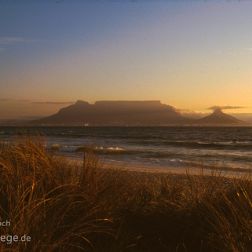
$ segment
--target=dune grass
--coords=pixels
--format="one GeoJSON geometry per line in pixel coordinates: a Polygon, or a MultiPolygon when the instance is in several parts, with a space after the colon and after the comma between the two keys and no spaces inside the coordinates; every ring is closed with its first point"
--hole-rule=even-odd
{"type": "Polygon", "coordinates": [[[10,145],[2,144],[0,148],[0,220],[11,220],[11,225],[7,227],[0,227],[0,235],[31,235],[31,242],[14,242],[10,244],[0,241],[0,251],[73,251],[126,252],[201,251],[252,251],[252,183],[249,177],[238,179],[226,178],[217,173],[210,176],[152,174],[122,171],[113,169],[103,169],[96,155],[91,152],[84,152],[82,165],[64,158],[57,156],[46,150],[42,140],[36,139],[26,139],[10,145]]]}

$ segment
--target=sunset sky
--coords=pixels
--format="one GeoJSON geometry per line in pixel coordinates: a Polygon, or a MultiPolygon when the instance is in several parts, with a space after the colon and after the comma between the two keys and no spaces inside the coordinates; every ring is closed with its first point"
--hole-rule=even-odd
{"type": "Polygon", "coordinates": [[[229,112],[252,113],[252,1],[203,1],[198,0],[170,1],[143,0],[127,1],[77,0],[49,1],[8,1],[0,0],[0,118],[11,118],[23,116],[46,115],[56,112],[59,108],[79,99],[91,102],[98,100],[160,100],[164,103],[172,105],[180,109],[202,111],[214,105],[245,107],[229,112]]]}

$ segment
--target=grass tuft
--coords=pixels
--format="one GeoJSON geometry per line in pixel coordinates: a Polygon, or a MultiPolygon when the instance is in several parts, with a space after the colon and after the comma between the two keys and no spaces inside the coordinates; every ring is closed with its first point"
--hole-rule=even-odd
{"type": "Polygon", "coordinates": [[[202,174],[194,175],[151,174],[138,172],[129,172],[118,169],[104,169],[95,154],[90,150],[84,150],[82,164],[55,155],[53,151],[46,151],[45,145],[41,139],[26,138],[13,144],[0,144],[0,221],[10,220],[12,225],[5,227],[0,227],[1,235],[30,235],[33,239],[29,242],[14,242],[10,244],[0,242],[0,251],[65,251],[140,252],[185,251],[222,251],[239,252],[252,251],[252,183],[250,177],[239,178],[226,178],[215,172],[210,176],[202,174]]]}

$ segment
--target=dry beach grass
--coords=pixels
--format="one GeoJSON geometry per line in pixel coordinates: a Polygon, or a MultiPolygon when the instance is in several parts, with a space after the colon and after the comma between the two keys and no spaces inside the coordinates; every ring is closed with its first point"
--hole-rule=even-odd
{"type": "Polygon", "coordinates": [[[26,139],[9,145],[3,144],[0,148],[0,220],[11,220],[11,225],[7,227],[0,227],[1,235],[30,235],[32,239],[28,242],[14,242],[10,244],[0,242],[0,251],[77,251],[128,252],[197,251],[252,251],[252,182],[250,177],[238,178],[226,178],[217,173],[209,176],[187,174],[183,175],[144,173],[114,169],[103,169],[96,156],[91,152],[85,152],[82,165],[54,155],[46,150],[41,139],[26,139]]]}

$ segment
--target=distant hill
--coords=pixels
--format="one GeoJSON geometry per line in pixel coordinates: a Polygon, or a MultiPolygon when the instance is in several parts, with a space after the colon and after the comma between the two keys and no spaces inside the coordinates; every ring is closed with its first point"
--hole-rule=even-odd
{"type": "Polygon", "coordinates": [[[159,101],[99,101],[94,104],[90,104],[84,101],[77,101],[76,103],[61,109],[55,114],[48,117],[33,121],[34,124],[53,125],[116,125],[120,126],[133,125],[165,125],[190,124],[194,122],[194,120],[189,118],[184,117],[171,106],[163,104],[159,101]]]}
{"type": "Polygon", "coordinates": [[[244,124],[244,122],[240,120],[239,120],[233,116],[227,114],[223,112],[220,108],[215,108],[217,109],[214,109],[213,113],[203,118],[197,120],[198,125],[199,124],[210,125],[235,125],[244,124]]]}

